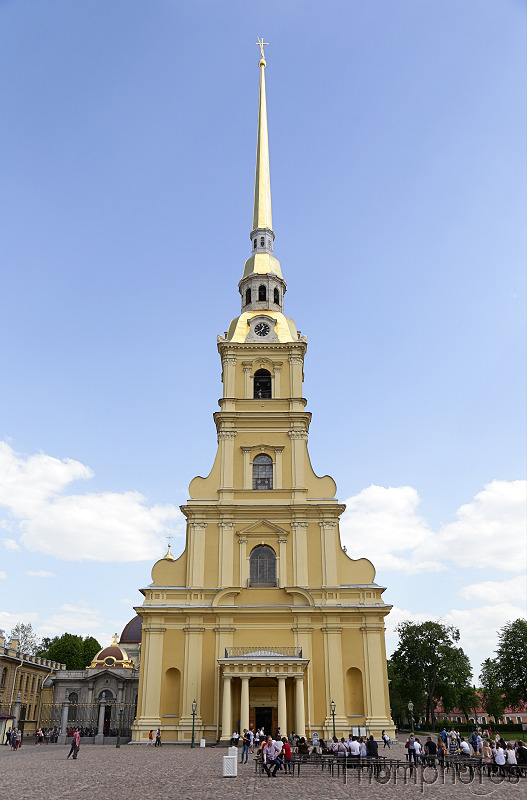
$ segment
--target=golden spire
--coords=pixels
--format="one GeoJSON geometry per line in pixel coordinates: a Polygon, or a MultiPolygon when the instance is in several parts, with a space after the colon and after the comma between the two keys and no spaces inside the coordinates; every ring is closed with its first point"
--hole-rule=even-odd
{"type": "Polygon", "coordinates": [[[115,633],[113,639],[112,646],[117,645],[118,643],[118,637],[117,633],[115,633]]]}
{"type": "Polygon", "coordinates": [[[164,556],[164,560],[174,561],[176,560],[174,556],[173,556],[171,552],[171,548],[170,539],[172,538],[172,534],[169,534],[167,538],[169,539],[168,548],[166,555],[164,556]]]}
{"type": "Polygon", "coordinates": [[[265,82],[265,69],[266,63],[263,46],[268,44],[258,37],[257,44],[260,48],[261,58],[259,62],[260,72],[259,107],[256,164],[253,224],[253,230],[264,229],[272,230],[271,195],[268,138],[267,116],[265,82]]]}

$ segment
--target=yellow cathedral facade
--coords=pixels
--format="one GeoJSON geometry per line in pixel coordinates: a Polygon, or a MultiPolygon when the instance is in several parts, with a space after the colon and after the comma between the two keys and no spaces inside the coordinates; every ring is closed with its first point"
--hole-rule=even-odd
{"type": "Polygon", "coordinates": [[[137,716],[133,728],[133,741],[146,742],[149,730],[161,727],[164,742],[189,742],[194,724],[196,738],[227,742],[235,731],[253,726],[311,737],[316,732],[322,738],[345,735],[358,726],[379,738],[382,728],[392,735],[383,621],[391,608],[382,601],[383,588],[374,583],[375,570],[370,560],[349,558],[341,546],[338,521],[345,508],[337,499],[334,479],[314,474],[308,452],[309,413],[302,392],[304,359],[308,341],[284,313],[285,282],[273,246],[265,78],[266,63],[261,44],[259,104],[254,208],[251,250],[240,281],[241,314],[231,322],[228,332],[216,340],[222,366],[223,395],[214,417],[219,448],[210,474],[191,480],[187,505],[181,507],[187,521],[185,550],[177,560],[169,550],[152,568],[152,583],[143,590],[144,604],[135,609],[143,620],[137,716]]]}

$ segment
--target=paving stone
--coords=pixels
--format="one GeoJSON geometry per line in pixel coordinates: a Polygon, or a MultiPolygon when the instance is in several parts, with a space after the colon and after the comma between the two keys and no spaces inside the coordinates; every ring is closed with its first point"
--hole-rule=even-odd
{"type": "Polygon", "coordinates": [[[403,800],[421,797],[431,800],[472,800],[477,797],[527,799],[527,779],[523,779],[516,785],[506,782],[495,786],[485,777],[481,783],[476,780],[470,785],[452,784],[449,776],[443,786],[440,780],[432,786],[418,784],[404,785],[402,778],[395,786],[392,779],[384,786],[364,776],[359,783],[356,775],[350,778],[346,786],[341,778],[318,775],[291,777],[279,772],[275,779],[256,775],[251,758],[248,766],[238,764],[238,778],[222,778],[222,756],[228,754],[225,748],[195,748],[165,745],[159,748],[143,745],[125,745],[119,749],[111,746],[81,745],[78,760],[66,759],[70,746],[24,744],[20,751],[15,753],[0,745],[1,800],[70,800],[121,797],[127,800],[235,800],[242,797],[246,800],[276,798],[280,800],[380,800],[399,797],[403,800]]]}

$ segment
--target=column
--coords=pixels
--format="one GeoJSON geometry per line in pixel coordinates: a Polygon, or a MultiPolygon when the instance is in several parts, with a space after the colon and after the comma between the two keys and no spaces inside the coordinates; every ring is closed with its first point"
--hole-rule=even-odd
{"type": "Polygon", "coordinates": [[[14,715],[12,723],[12,727],[18,727],[18,723],[20,714],[21,698],[21,693],[22,692],[18,691],[16,697],[14,705],[13,713],[14,715]]]}
{"type": "Polygon", "coordinates": [[[160,714],[161,672],[160,666],[162,659],[164,627],[149,627],[143,623],[143,631],[145,638],[145,645],[142,653],[141,676],[142,685],[141,710],[140,717],[146,726],[154,727],[160,724],[160,714]]]}
{"type": "Polygon", "coordinates": [[[286,547],[287,543],[287,539],[283,538],[279,538],[278,542],[279,544],[279,586],[283,587],[287,586],[287,549],[286,547]]]}
{"type": "Polygon", "coordinates": [[[250,363],[243,362],[244,382],[244,389],[245,399],[252,399],[253,394],[251,390],[251,378],[252,364],[250,363]]]}
{"type": "Polygon", "coordinates": [[[217,433],[218,442],[220,449],[220,489],[233,489],[234,472],[233,468],[234,460],[234,439],[236,435],[236,431],[230,429],[226,430],[219,430],[217,433]]]}
{"type": "Polygon", "coordinates": [[[309,587],[308,570],[307,530],[308,526],[307,522],[296,521],[291,523],[293,534],[294,576],[293,577],[294,585],[301,587],[309,587]]]}
{"type": "Polygon", "coordinates": [[[286,694],[286,676],[278,675],[278,726],[282,736],[288,736],[287,727],[287,717],[286,694]]]}
{"type": "Polygon", "coordinates": [[[304,694],[303,675],[299,676],[295,676],[295,731],[300,737],[305,736],[305,721],[304,698],[304,694]]]}
{"type": "Polygon", "coordinates": [[[337,571],[337,521],[325,519],[320,522],[322,561],[322,586],[327,586],[334,587],[339,585],[337,571]]]}
{"type": "Polygon", "coordinates": [[[393,725],[390,715],[385,689],[387,679],[386,670],[386,660],[383,647],[384,627],[378,624],[367,625],[367,621],[361,628],[363,638],[364,660],[365,671],[363,676],[366,705],[365,709],[366,725],[369,733],[378,736],[382,729],[387,729],[393,725]]]}
{"type": "Polygon", "coordinates": [[[95,744],[104,744],[104,725],[105,711],[106,701],[103,695],[99,703],[99,708],[98,723],[97,734],[95,737],[95,744]]]}
{"type": "Polygon", "coordinates": [[[298,398],[302,397],[303,362],[303,358],[300,356],[289,356],[290,374],[290,384],[291,398],[298,398]]]}
{"type": "Polygon", "coordinates": [[[124,684],[122,683],[118,683],[117,702],[118,707],[123,701],[123,692],[124,684]]]}
{"type": "Polygon", "coordinates": [[[328,626],[322,629],[324,636],[324,647],[326,682],[326,702],[327,714],[325,724],[327,731],[332,733],[333,718],[331,714],[330,705],[332,699],[336,705],[335,721],[338,737],[342,736],[346,731],[348,723],[345,713],[344,686],[342,655],[342,626],[328,626]]]}
{"type": "Polygon", "coordinates": [[[221,740],[229,742],[232,734],[232,709],[231,686],[231,677],[224,675],[223,678],[223,690],[222,713],[222,729],[221,740]]]}
{"type": "Polygon", "coordinates": [[[88,705],[93,703],[93,699],[94,685],[91,681],[88,685],[88,690],[87,701],[88,705]]]}
{"type": "Polygon", "coordinates": [[[251,448],[242,448],[243,458],[243,490],[250,490],[252,487],[251,473],[250,456],[251,452],[251,448]]]}
{"type": "Polygon", "coordinates": [[[249,729],[249,676],[242,676],[241,681],[241,699],[240,722],[241,729],[240,734],[241,734],[244,728],[249,729]]]}
{"type": "Polygon", "coordinates": [[[196,728],[201,726],[201,696],[202,674],[202,641],[204,628],[196,624],[196,625],[184,627],[185,637],[185,645],[183,683],[182,700],[182,712],[179,725],[186,724],[192,726],[192,701],[197,700],[197,711],[195,719],[196,728]]]}
{"type": "Polygon", "coordinates": [[[204,588],[204,582],[205,546],[205,534],[207,526],[205,522],[197,521],[189,521],[188,525],[189,531],[188,581],[188,586],[194,588],[204,588]]]}
{"type": "MultiPolygon", "coordinates": [[[[69,702],[67,694],[65,699],[62,705],[61,726],[61,731],[58,738],[58,744],[66,744],[67,738],[68,716],[69,702]]],[[[13,720],[13,727],[17,726],[15,720],[13,720]]]]}
{"type": "Polygon", "coordinates": [[[304,458],[306,451],[305,441],[307,443],[308,435],[307,431],[293,429],[288,432],[291,442],[292,466],[292,488],[304,488],[304,458]]]}
{"type": "Polygon", "coordinates": [[[275,464],[274,487],[276,489],[282,489],[282,482],[283,480],[282,475],[283,447],[274,447],[275,455],[275,464]]]}
{"type": "Polygon", "coordinates": [[[230,522],[219,522],[219,566],[218,585],[221,587],[228,587],[233,585],[233,545],[234,523],[230,522]]]}
{"type": "Polygon", "coordinates": [[[281,390],[280,381],[281,371],[282,371],[281,367],[275,366],[274,369],[274,385],[273,398],[281,398],[281,390]]]}
{"type": "Polygon", "coordinates": [[[228,356],[223,358],[222,367],[223,365],[223,377],[224,397],[229,398],[235,398],[235,369],[237,361],[236,357],[228,356]]]}
{"type": "Polygon", "coordinates": [[[248,578],[247,571],[247,557],[246,553],[247,539],[239,537],[239,544],[240,545],[239,552],[239,585],[242,587],[246,587],[248,578]]]}

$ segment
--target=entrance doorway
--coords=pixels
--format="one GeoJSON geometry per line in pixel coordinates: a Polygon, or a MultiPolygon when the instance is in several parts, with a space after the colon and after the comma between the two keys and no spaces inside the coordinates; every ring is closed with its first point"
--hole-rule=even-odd
{"type": "Polygon", "coordinates": [[[111,705],[106,705],[105,710],[104,717],[103,730],[104,736],[110,736],[111,721],[112,707],[111,705]]]}
{"type": "Polygon", "coordinates": [[[273,708],[267,707],[257,707],[255,710],[255,724],[257,729],[261,729],[263,727],[266,735],[271,735],[275,732],[272,731],[273,717],[273,708]]]}

